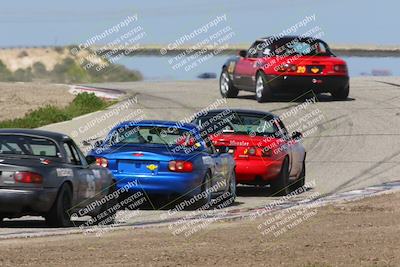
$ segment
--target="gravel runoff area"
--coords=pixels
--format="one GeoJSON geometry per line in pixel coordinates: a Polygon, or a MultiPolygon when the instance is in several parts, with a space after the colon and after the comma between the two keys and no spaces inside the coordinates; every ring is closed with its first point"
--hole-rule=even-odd
{"type": "Polygon", "coordinates": [[[68,93],[69,86],[63,85],[32,83],[0,83],[0,108],[3,112],[0,112],[0,121],[22,117],[28,112],[48,104],[54,105],[59,107],[63,107],[69,104],[74,98],[73,94],[68,93]]]}
{"type": "Polygon", "coordinates": [[[356,202],[341,203],[309,210],[311,216],[286,231],[276,236],[273,233],[262,235],[258,227],[274,215],[269,215],[252,221],[246,220],[231,222],[215,222],[190,237],[174,236],[167,227],[144,229],[132,229],[114,230],[97,237],[93,235],[74,234],[67,236],[58,236],[24,239],[4,240],[0,242],[0,266],[7,266],[164,266],[214,266],[330,266],[399,266],[400,260],[400,205],[400,192],[367,198],[356,202]]]}

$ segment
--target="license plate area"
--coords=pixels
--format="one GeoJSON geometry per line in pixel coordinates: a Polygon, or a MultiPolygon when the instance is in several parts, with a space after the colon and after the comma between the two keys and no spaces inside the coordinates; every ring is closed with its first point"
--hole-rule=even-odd
{"type": "Polygon", "coordinates": [[[136,174],[149,174],[156,175],[158,172],[159,164],[160,163],[156,161],[128,160],[118,160],[118,170],[119,172],[136,174]]]}
{"type": "Polygon", "coordinates": [[[6,185],[15,184],[14,175],[15,172],[5,171],[0,171],[0,184],[1,186],[6,185]]]}
{"type": "Polygon", "coordinates": [[[324,66],[320,65],[310,65],[312,66],[307,66],[307,72],[313,74],[321,74],[323,72],[324,66]]]}

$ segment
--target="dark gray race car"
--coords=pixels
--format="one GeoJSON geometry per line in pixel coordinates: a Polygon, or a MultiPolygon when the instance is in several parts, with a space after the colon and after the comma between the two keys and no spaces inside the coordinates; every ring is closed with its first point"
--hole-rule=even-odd
{"type": "MultiPolygon", "coordinates": [[[[71,225],[71,214],[95,216],[107,210],[113,201],[98,201],[109,197],[108,193],[114,193],[114,187],[113,177],[107,169],[91,164],[96,159],[89,157],[85,158],[72,139],[65,135],[46,131],[14,129],[2,129],[0,133],[0,221],[4,218],[13,218],[28,215],[37,215],[45,217],[48,224],[62,227],[71,225]]],[[[115,216],[115,210],[108,213],[108,216],[115,216]]]]}

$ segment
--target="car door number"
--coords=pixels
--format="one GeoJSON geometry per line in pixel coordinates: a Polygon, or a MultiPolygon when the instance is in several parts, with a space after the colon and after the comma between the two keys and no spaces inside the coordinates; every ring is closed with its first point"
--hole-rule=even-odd
{"type": "Polygon", "coordinates": [[[87,184],[85,197],[88,198],[94,197],[96,193],[96,185],[95,180],[96,180],[94,176],[89,174],[86,176],[86,180],[87,184]]]}

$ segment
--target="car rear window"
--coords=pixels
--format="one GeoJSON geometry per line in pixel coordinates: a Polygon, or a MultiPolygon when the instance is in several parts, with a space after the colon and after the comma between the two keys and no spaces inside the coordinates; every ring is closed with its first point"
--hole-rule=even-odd
{"type": "Polygon", "coordinates": [[[37,156],[54,157],[58,157],[59,153],[58,149],[55,143],[47,138],[35,137],[19,135],[0,135],[0,155],[22,155],[37,156]]]}
{"type": "Polygon", "coordinates": [[[327,46],[322,42],[310,39],[311,40],[301,40],[293,39],[295,40],[287,41],[281,40],[276,42],[271,45],[271,51],[274,51],[276,55],[285,56],[303,55],[304,56],[328,56],[332,54],[329,51],[327,46]]]}
{"type": "Polygon", "coordinates": [[[186,129],[183,129],[176,127],[144,126],[136,126],[134,127],[123,127],[119,128],[110,133],[108,138],[110,146],[120,144],[118,145],[131,144],[142,144],[165,145],[171,146],[180,145],[189,145],[197,143],[198,141],[193,132],[186,129]]]}
{"type": "Polygon", "coordinates": [[[277,134],[278,130],[271,116],[259,115],[234,112],[228,112],[224,112],[212,114],[208,114],[207,116],[200,117],[194,122],[202,128],[202,133],[212,134],[217,135],[223,133],[243,135],[253,134],[261,136],[274,136],[277,134]]]}
{"type": "Polygon", "coordinates": [[[270,44],[263,41],[256,41],[248,51],[248,56],[251,57],[259,57],[257,58],[276,56],[329,56],[333,55],[328,47],[324,42],[314,39],[294,39],[282,38],[284,39],[279,39],[270,44]]]}

